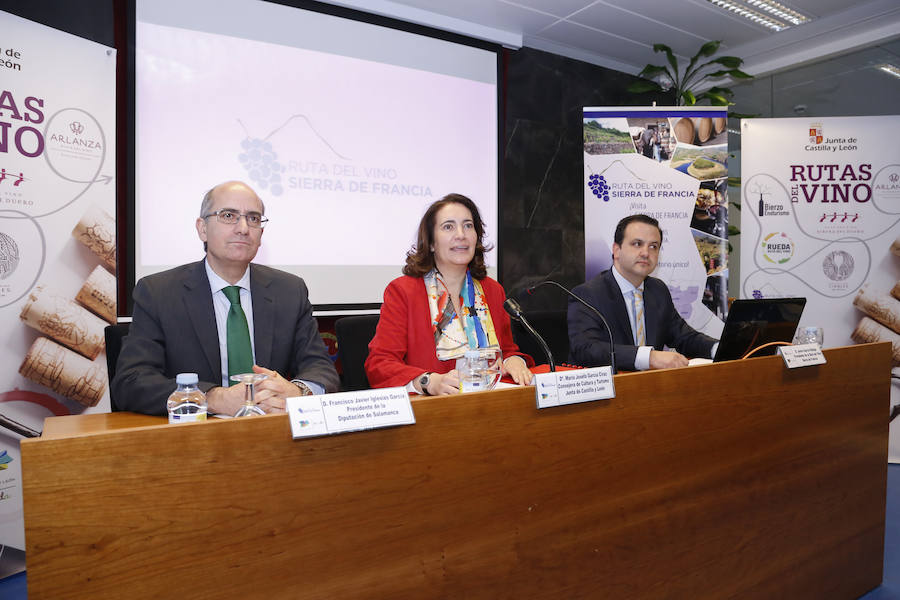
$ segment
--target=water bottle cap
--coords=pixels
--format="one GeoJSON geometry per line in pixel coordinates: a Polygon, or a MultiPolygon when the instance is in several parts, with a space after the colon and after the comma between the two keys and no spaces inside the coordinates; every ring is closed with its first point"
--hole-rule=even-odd
{"type": "Polygon", "coordinates": [[[465,352],[465,357],[468,359],[476,359],[480,358],[480,354],[479,350],[475,349],[470,349],[465,352]]]}
{"type": "Polygon", "coordinates": [[[181,373],[176,376],[176,385],[184,385],[197,384],[199,380],[198,373],[181,373]]]}

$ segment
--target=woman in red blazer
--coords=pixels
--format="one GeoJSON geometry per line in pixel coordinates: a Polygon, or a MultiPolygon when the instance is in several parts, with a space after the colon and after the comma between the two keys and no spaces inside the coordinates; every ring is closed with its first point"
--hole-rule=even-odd
{"type": "Polygon", "coordinates": [[[454,361],[470,348],[500,348],[503,358],[503,372],[519,384],[530,384],[532,375],[528,367],[534,364],[530,356],[521,353],[513,341],[509,318],[503,307],[505,292],[500,284],[487,276],[484,262],[483,225],[476,205],[466,196],[451,194],[431,204],[419,224],[416,247],[408,253],[402,276],[392,281],[386,288],[380,318],[365,365],[367,376],[373,388],[407,386],[410,391],[431,395],[459,393],[459,383],[454,361]]]}

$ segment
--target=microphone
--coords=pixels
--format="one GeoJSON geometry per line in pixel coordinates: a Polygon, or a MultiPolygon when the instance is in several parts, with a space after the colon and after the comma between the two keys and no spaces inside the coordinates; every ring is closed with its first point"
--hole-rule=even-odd
{"type": "Polygon", "coordinates": [[[555,372],[556,368],[554,359],[547,343],[538,333],[526,319],[523,314],[522,309],[518,302],[509,296],[504,303],[504,308],[511,317],[522,324],[533,338],[538,342],[547,357],[549,366],[551,372],[555,372]]]}
{"type": "Polygon", "coordinates": [[[552,280],[545,280],[526,288],[525,292],[531,296],[535,289],[544,285],[553,285],[560,289],[572,298],[576,300],[598,317],[603,324],[607,332],[609,340],[610,356],[612,373],[617,374],[615,359],[615,351],[611,329],[600,311],[588,303],[583,299],[564,286],[552,280]]]}

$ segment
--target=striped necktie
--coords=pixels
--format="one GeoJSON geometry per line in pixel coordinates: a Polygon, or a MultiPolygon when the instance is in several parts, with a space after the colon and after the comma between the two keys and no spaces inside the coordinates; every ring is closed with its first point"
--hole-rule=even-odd
{"type": "Polygon", "coordinates": [[[639,289],[634,289],[634,296],[635,330],[635,343],[639,346],[646,346],[646,339],[644,321],[644,311],[643,292],[639,289]]]}
{"type": "Polygon", "coordinates": [[[252,372],[253,360],[252,349],[247,320],[240,303],[240,286],[229,286],[222,289],[231,304],[226,319],[226,340],[229,376],[239,374],[252,372]]]}

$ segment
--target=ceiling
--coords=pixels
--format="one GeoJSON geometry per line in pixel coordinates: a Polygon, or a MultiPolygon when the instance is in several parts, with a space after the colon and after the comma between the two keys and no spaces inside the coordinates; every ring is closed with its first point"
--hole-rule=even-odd
{"type": "Polygon", "coordinates": [[[702,0],[330,0],[330,3],[493,41],[514,48],[527,46],[636,75],[648,63],[663,64],[664,56],[653,52],[653,43],[666,43],[681,59],[692,57],[701,44],[709,40],[722,40],[720,54],[739,56],[745,60],[744,71],[759,76],[900,37],[900,2],[896,0],[780,0],[784,4],[814,18],[811,22],[778,32],[773,32],[702,0]]]}

